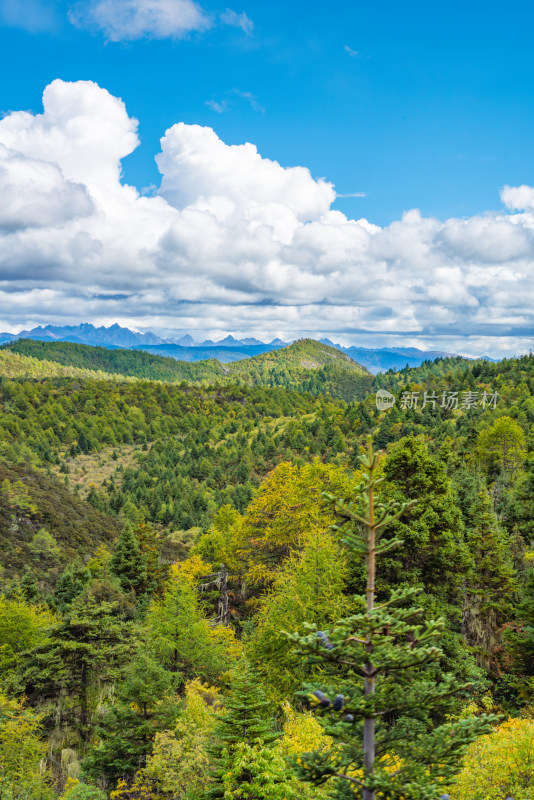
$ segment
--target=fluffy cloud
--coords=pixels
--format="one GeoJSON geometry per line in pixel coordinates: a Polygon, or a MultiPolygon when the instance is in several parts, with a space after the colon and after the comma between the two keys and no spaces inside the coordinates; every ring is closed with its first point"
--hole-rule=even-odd
{"type": "Polygon", "coordinates": [[[137,122],[129,117],[122,101],[91,82],[66,83],[57,79],[45,89],[43,114],[13,112],[0,121],[0,191],[7,200],[0,213],[0,325],[14,330],[41,322],[114,321],[159,329],[289,336],[320,333],[350,341],[386,343],[399,333],[416,341],[474,353],[474,346],[492,351],[490,341],[498,342],[499,352],[506,352],[505,341],[525,349],[533,330],[534,188],[504,187],[501,198],[510,211],[442,221],[412,211],[383,229],[363,219],[353,221],[332,207],[336,192],[328,181],[313,178],[305,167],[285,167],[260,155],[253,144],[226,145],[211,128],[177,123],[165,133],[157,160],[162,177],[158,196],[144,197],[121,181],[121,160],[137,146],[137,122]],[[469,337],[470,346],[461,348],[462,337],[469,337]]]}
{"type": "Polygon", "coordinates": [[[41,227],[57,225],[80,216],[87,216],[93,209],[93,204],[85,185],[67,180],[57,165],[46,161],[34,159],[0,145],[0,194],[2,201],[0,208],[0,230],[7,232],[32,227],[41,227]]]}
{"type": "Polygon", "coordinates": [[[180,38],[193,31],[201,31],[211,27],[211,20],[194,0],[84,0],[74,6],[68,14],[72,23],[79,27],[91,27],[101,30],[109,41],[131,41],[147,37],[154,38],[180,38]]]}
{"type": "Polygon", "coordinates": [[[55,164],[60,168],[66,179],[81,182],[89,186],[115,191],[120,188],[121,159],[133,151],[139,143],[137,135],[137,120],[129,118],[123,102],[91,81],[80,81],[73,83],[56,80],[46,87],[43,96],[44,113],[36,115],[23,111],[8,114],[0,122],[0,142],[25,157],[55,164]]]}
{"type": "Polygon", "coordinates": [[[182,208],[200,201],[209,204],[221,197],[231,201],[234,211],[242,217],[254,217],[256,208],[263,209],[271,203],[291,210],[300,222],[318,218],[328,211],[335,197],[333,186],[323,180],[315,181],[305,167],[282,168],[277,162],[262,158],[253,144],[234,145],[229,146],[222,142],[211,128],[178,123],[168,130],[161,141],[163,151],[155,158],[163,177],[160,192],[175,208],[182,208]]]}
{"type": "Polygon", "coordinates": [[[534,210],[534,188],[527,185],[522,185],[518,187],[505,186],[501,191],[501,199],[507,208],[511,210],[534,210]]]}

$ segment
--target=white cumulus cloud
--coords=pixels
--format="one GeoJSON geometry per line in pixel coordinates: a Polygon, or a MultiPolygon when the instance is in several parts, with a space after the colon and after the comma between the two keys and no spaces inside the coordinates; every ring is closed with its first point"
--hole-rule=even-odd
{"type": "Polygon", "coordinates": [[[90,81],[67,82],[57,79],[46,87],[43,96],[44,113],[35,115],[24,111],[9,113],[0,122],[0,142],[24,156],[56,164],[67,179],[81,182],[89,186],[98,186],[116,189],[119,185],[121,170],[120,160],[134,150],[139,142],[137,135],[137,120],[130,118],[122,101],[90,81]]]}
{"type": "Polygon", "coordinates": [[[534,210],[534,188],[527,185],[522,185],[517,187],[505,186],[501,191],[501,199],[507,208],[514,210],[534,210]]]}
{"type": "Polygon", "coordinates": [[[52,163],[27,157],[0,144],[0,196],[2,200],[0,207],[0,230],[12,231],[29,227],[39,227],[56,225],[80,216],[86,216],[94,209],[89,193],[84,185],[67,180],[57,165],[52,163]]]}
{"type": "Polygon", "coordinates": [[[384,229],[364,219],[351,219],[331,207],[336,197],[333,185],[302,166],[285,166],[261,156],[254,144],[226,145],[211,128],[177,122],[165,133],[157,159],[162,181],[156,195],[146,196],[121,181],[121,160],[138,145],[137,121],[129,116],[123,102],[89,80],[71,83],[55,80],[44,91],[42,113],[14,112],[0,120],[0,192],[5,201],[0,208],[0,318],[2,326],[14,330],[44,322],[137,320],[138,326],[166,331],[179,330],[289,336],[322,333],[344,341],[366,342],[365,336],[387,343],[400,334],[425,343],[447,342],[447,349],[461,349],[462,340],[490,351],[492,340],[502,353],[511,345],[527,348],[534,333],[534,187],[504,187],[501,198],[509,210],[444,221],[410,210],[384,229]]]}
{"type": "Polygon", "coordinates": [[[323,180],[314,181],[308,169],[301,167],[284,168],[275,161],[262,158],[253,144],[233,145],[229,146],[222,142],[211,128],[177,123],[167,131],[161,142],[163,151],[155,158],[162,174],[161,195],[177,208],[182,208],[200,199],[207,200],[221,196],[231,199],[239,214],[254,213],[253,208],[273,202],[289,207],[301,222],[316,218],[328,211],[335,197],[333,185],[323,180]]]}

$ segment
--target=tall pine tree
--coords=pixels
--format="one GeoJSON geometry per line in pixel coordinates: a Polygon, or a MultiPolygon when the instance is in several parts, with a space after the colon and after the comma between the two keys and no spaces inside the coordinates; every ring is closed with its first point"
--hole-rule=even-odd
{"type": "Polygon", "coordinates": [[[340,522],[338,526],[348,549],[366,556],[366,596],[359,598],[362,611],[338,621],[327,633],[309,624],[310,632],[304,636],[295,634],[291,637],[302,655],[322,668],[325,683],[308,685],[305,690],[322,711],[325,731],[336,741],[331,749],[309,753],[300,759],[297,767],[300,778],[319,785],[329,782],[332,798],[339,800],[361,796],[365,800],[437,800],[459,769],[462,756],[470,742],[489,729],[490,717],[433,723],[437,719],[444,719],[452,697],[462,688],[451,675],[435,681],[429,668],[441,658],[441,651],[435,644],[443,627],[443,620],[423,621],[423,610],[411,605],[419,590],[410,587],[393,590],[389,598],[375,604],[376,557],[402,544],[399,539],[383,537],[386,526],[404,513],[408,506],[391,502],[377,503],[375,497],[379,454],[374,453],[370,438],[367,454],[361,457],[363,476],[357,502],[330,497],[340,522]],[[406,736],[406,719],[418,721],[406,736]]]}

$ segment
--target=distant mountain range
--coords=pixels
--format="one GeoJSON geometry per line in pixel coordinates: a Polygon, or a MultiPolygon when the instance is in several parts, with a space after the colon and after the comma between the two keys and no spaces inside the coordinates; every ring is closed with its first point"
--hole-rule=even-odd
{"type": "MultiPolygon", "coordinates": [[[[208,339],[197,343],[189,333],[175,339],[164,339],[150,332],[140,333],[117,325],[96,327],[88,322],[73,326],[41,326],[15,334],[6,332],[0,333],[0,344],[21,339],[64,342],[114,348],[139,349],[159,355],[169,356],[178,360],[192,362],[215,358],[222,363],[229,363],[285,347],[291,343],[276,339],[266,343],[253,338],[235,339],[232,335],[216,342],[208,339]]],[[[452,357],[458,354],[438,351],[425,351],[414,348],[384,348],[372,349],[353,346],[344,347],[325,338],[319,341],[339,350],[374,374],[392,369],[398,370],[407,366],[416,367],[426,360],[433,360],[440,357],[452,357]]],[[[486,356],[485,359],[495,361],[486,356]]]]}
{"type": "Polygon", "coordinates": [[[152,333],[144,334],[132,331],[115,324],[107,328],[103,326],[97,327],[89,323],[83,323],[76,326],[56,326],[50,325],[37,327],[31,330],[24,330],[17,334],[13,334],[5,332],[0,333],[0,344],[10,341],[27,338],[45,341],[65,341],[80,344],[98,345],[108,347],[121,347],[128,348],[140,344],[154,345],[166,341],[152,333]]]}
{"type": "Polygon", "coordinates": [[[116,323],[107,328],[103,326],[97,327],[89,323],[82,323],[75,326],[56,326],[50,325],[40,326],[30,330],[24,330],[17,334],[5,332],[0,333],[0,344],[10,341],[26,338],[47,341],[65,341],[73,343],[113,347],[123,347],[128,348],[140,345],[178,345],[184,347],[208,347],[275,346],[284,346],[289,343],[276,339],[267,344],[253,338],[246,338],[238,341],[233,336],[228,336],[217,342],[206,340],[202,342],[196,342],[191,335],[187,334],[175,339],[165,339],[151,332],[141,333],[122,327],[116,323]]]}

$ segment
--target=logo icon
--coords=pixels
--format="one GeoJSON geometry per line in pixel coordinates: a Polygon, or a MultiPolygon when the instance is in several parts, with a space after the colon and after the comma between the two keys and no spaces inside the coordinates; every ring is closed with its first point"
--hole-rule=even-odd
{"type": "Polygon", "coordinates": [[[386,410],[392,407],[395,403],[395,396],[391,393],[384,389],[379,389],[376,394],[376,406],[378,410],[386,410]]]}

